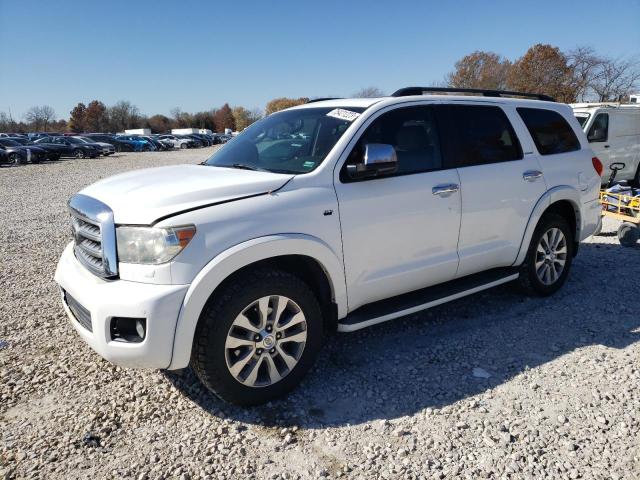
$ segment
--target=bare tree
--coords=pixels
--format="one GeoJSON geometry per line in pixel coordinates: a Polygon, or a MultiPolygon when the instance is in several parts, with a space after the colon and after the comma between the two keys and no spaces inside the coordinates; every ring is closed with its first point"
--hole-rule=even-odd
{"type": "Polygon", "coordinates": [[[619,59],[606,59],[600,67],[598,73],[591,82],[590,87],[601,102],[618,100],[627,97],[640,83],[640,63],[635,59],[619,59]]]}
{"type": "Polygon", "coordinates": [[[33,128],[46,131],[50,123],[55,120],[55,112],[53,108],[47,105],[41,106],[35,106],[30,108],[25,115],[26,120],[33,125],[33,128]]]}
{"type": "Polygon", "coordinates": [[[576,97],[578,101],[586,101],[593,95],[592,86],[601,73],[602,67],[606,63],[606,59],[596,54],[592,47],[584,46],[578,46],[567,54],[567,58],[568,64],[573,72],[573,80],[576,97]]]}
{"type": "Polygon", "coordinates": [[[377,87],[370,86],[361,89],[358,91],[352,94],[352,97],[359,98],[376,98],[385,96],[383,91],[377,87]]]}

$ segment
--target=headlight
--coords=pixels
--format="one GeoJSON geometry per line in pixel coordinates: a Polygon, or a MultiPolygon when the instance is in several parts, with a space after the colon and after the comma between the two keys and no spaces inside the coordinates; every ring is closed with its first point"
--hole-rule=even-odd
{"type": "Polygon", "coordinates": [[[194,225],[188,226],[163,228],[151,227],[132,227],[122,226],[116,228],[118,257],[120,262],[139,264],[162,264],[171,260],[186,247],[197,231],[194,225]]]}

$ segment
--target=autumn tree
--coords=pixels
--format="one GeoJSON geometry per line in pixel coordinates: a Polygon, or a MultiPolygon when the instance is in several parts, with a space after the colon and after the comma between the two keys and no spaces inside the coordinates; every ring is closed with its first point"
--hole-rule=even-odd
{"type": "Polygon", "coordinates": [[[357,98],[376,98],[385,96],[383,91],[377,87],[370,86],[361,89],[358,91],[352,94],[352,97],[357,98]]]}
{"type": "Polygon", "coordinates": [[[241,131],[253,123],[261,118],[261,112],[257,109],[249,110],[241,106],[237,106],[233,108],[232,112],[237,130],[241,131]]]}
{"type": "Polygon", "coordinates": [[[38,130],[48,131],[49,124],[55,120],[55,112],[53,108],[47,105],[35,106],[30,108],[25,115],[25,120],[30,123],[33,129],[38,130]]]}
{"type": "Polygon", "coordinates": [[[458,60],[454,66],[454,71],[447,75],[446,82],[450,87],[463,88],[474,88],[496,90],[502,90],[506,89],[509,70],[511,66],[511,62],[507,59],[493,52],[476,51],[458,60]]]}
{"type": "Polygon", "coordinates": [[[562,102],[569,103],[576,101],[577,89],[574,81],[573,70],[569,64],[566,56],[556,47],[549,45],[537,44],[532,47],[510,67],[507,79],[507,86],[511,90],[533,93],[543,93],[549,95],[562,102]]]}
{"type": "Polygon", "coordinates": [[[306,97],[301,97],[297,99],[282,97],[271,100],[266,106],[265,111],[265,116],[275,112],[288,108],[306,103],[310,100],[306,97]]]}
{"type": "Polygon", "coordinates": [[[106,105],[98,100],[93,100],[88,104],[84,113],[84,130],[87,130],[91,132],[98,132],[103,131],[106,127],[108,122],[106,105]]]}
{"type": "Polygon", "coordinates": [[[225,129],[235,130],[236,126],[234,117],[231,109],[228,103],[225,103],[221,108],[217,110],[214,116],[214,121],[217,132],[224,132],[225,129]]]}
{"type": "Polygon", "coordinates": [[[74,107],[70,113],[69,124],[70,129],[75,132],[82,132],[85,130],[86,120],[86,108],[85,104],[80,102],[74,107]]]}

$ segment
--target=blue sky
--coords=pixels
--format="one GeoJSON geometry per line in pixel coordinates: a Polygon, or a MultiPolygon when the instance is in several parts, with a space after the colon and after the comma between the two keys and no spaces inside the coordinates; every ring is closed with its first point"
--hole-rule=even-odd
{"type": "Polygon", "coordinates": [[[99,99],[108,105],[120,100],[129,100],[147,114],[165,113],[178,106],[187,111],[201,111],[225,103],[262,108],[267,101],[277,96],[346,96],[365,86],[377,86],[387,92],[409,85],[429,84],[442,80],[457,59],[475,50],[491,50],[514,60],[535,43],[549,43],[567,51],[577,45],[592,45],[599,53],[614,56],[640,56],[640,1],[485,1],[403,1],[385,2],[341,0],[303,1],[150,1],[0,0],[0,109],[20,119],[30,106],[46,104],[53,106],[58,116],[66,119],[74,104],[99,99]]]}

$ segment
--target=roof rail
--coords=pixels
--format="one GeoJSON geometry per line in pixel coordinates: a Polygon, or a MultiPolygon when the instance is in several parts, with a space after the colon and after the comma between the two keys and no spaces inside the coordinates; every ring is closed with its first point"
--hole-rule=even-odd
{"type": "Polygon", "coordinates": [[[323,98],[316,98],[308,100],[306,103],[311,103],[329,100],[335,100],[343,98],[341,97],[325,97],[323,98]]]}
{"type": "Polygon", "coordinates": [[[554,98],[550,96],[542,94],[510,91],[469,88],[455,88],[433,87],[406,87],[396,91],[390,96],[394,97],[398,97],[420,95],[430,92],[437,93],[471,93],[489,97],[522,97],[555,102],[554,98]]]}

